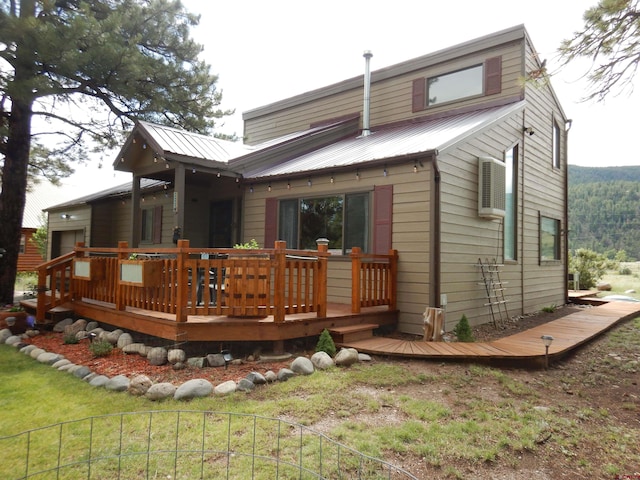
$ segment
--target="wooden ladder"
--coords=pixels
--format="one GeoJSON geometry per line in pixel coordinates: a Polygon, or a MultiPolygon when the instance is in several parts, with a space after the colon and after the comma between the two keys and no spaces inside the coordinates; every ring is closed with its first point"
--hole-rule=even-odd
{"type": "Polygon", "coordinates": [[[489,307],[494,327],[503,326],[505,321],[509,318],[507,307],[507,301],[504,295],[505,290],[504,283],[500,278],[500,268],[504,266],[497,264],[495,257],[491,262],[486,258],[484,262],[479,257],[477,266],[481,269],[483,282],[478,284],[485,287],[486,295],[488,302],[484,305],[489,307]]]}

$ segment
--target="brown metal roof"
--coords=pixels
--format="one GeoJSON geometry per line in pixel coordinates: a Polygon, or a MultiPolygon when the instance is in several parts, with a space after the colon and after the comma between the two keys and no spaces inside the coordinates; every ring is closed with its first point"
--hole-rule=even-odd
{"type": "Polygon", "coordinates": [[[442,152],[473,134],[490,126],[515,112],[524,108],[524,102],[517,102],[508,105],[481,110],[385,129],[376,130],[370,136],[349,138],[281,163],[262,167],[245,173],[245,178],[251,177],[255,178],[280,175],[300,174],[306,172],[351,166],[377,161],[430,152],[442,152]]]}

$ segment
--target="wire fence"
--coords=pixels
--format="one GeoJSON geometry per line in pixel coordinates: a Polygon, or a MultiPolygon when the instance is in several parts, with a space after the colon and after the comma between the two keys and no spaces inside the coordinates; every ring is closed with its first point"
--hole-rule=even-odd
{"type": "Polygon", "coordinates": [[[262,479],[266,480],[293,479],[396,480],[417,478],[413,474],[391,464],[356,451],[304,426],[277,419],[251,415],[205,411],[149,411],[97,416],[51,425],[0,438],[0,450],[4,453],[0,465],[0,479],[121,479],[125,480],[144,479],[262,479]]]}

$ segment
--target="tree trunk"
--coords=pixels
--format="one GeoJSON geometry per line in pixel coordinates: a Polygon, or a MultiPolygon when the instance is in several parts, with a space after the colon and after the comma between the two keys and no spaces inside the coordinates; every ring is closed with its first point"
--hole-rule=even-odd
{"type": "Polygon", "coordinates": [[[14,291],[21,235],[21,231],[24,209],[26,201],[27,175],[31,138],[30,134],[32,113],[32,102],[24,102],[14,99],[12,102],[6,154],[2,174],[2,190],[0,194],[0,248],[4,248],[6,252],[0,260],[0,303],[6,304],[13,302],[14,291]]]}

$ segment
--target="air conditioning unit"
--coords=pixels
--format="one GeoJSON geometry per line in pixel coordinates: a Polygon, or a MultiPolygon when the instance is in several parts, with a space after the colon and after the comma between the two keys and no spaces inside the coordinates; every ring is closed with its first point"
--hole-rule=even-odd
{"type": "Polygon", "coordinates": [[[505,189],[505,163],[491,157],[479,157],[478,204],[478,213],[481,218],[498,219],[505,217],[506,194],[505,189]]]}

